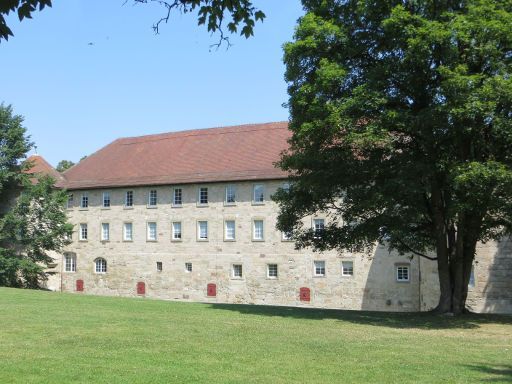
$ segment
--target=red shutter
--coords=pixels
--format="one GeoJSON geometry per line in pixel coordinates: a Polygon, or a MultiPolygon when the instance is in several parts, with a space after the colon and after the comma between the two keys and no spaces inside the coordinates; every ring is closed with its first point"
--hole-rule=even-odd
{"type": "Polygon", "coordinates": [[[306,287],[301,287],[300,290],[300,301],[310,302],[310,289],[306,287]]]}
{"type": "Polygon", "coordinates": [[[210,283],[207,286],[207,296],[210,297],[216,297],[216,284],[210,283]]]}
{"type": "Polygon", "coordinates": [[[84,291],[84,281],[82,280],[76,280],[76,291],[80,292],[84,291]]]}
{"type": "Polygon", "coordinates": [[[145,283],[143,282],[138,282],[137,285],[137,294],[140,295],[145,295],[145,283]]]}

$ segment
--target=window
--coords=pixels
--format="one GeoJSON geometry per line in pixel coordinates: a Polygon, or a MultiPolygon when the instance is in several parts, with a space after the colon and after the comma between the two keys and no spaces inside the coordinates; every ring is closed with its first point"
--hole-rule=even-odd
{"type": "Polygon", "coordinates": [[[101,234],[101,240],[104,241],[109,241],[109,223],[102,223],[101,225],[102,229],[101,234]]]}
{"type": "Polygon", "coordinates": [[[110,196],[110,192],[106,191],[102,193],[102,204],[103,208],[109,208],[111,204],[110,196]]]}
{"type": "Polygon", "coordinates": [[[324,276],[326,275],[325,266],[325,261],[314,261],[314,276],[324,276]]]}
{"type": "Polygon", "coordinates": [[[72,208],[74,203],[74,195],[71,193],[68,194],[67,207],[68,209],[72,208]]]}
{"type": "Polygon", "coordinates": [[[87,224],[83,223],[80,224],[79,240],[84,241],[88,239],[88,229],[87,224]]]}
{"type": "Polygon", "coordinates": [[[208,238],[208,222],[206,221],[198,221],[198,239],[201,240],[207,240],[208,238]]]}
{"type": "Polygon", "coordinates": [[[156,262],[156,267],[158,272],[161,272],[163,268],[163,266],[162,262],[156,262]]]}
{"type": "Polygon", "coordinates": [[[126,191],[125,196],[125,206],[128,207],[133,207],[133,191],[126,191]]]}
{"type": "Polygon", "coordinates": [[[468,287],[470,288],[474,288],[475,286],[475,280],[474,265],[472,265],[470,273],[470,279],[469,277],[468,287]]]}
{"type": "Polygon", "coordinates": [[[314,219],[313,222],[314,229],[315,235],[317,238],[321,236],[323,231],[324,231],[325,225],[324,219],[314,219]]]}
{"type": "Polygon", "coordinates": [[[243,277],[242,270],[242,264],[233,264],[232,267],[232,277],[235,278],[241,278],[243,277]]]}
{"type": "Polygon", "coordinates": [[[123,230],[123,240],[126,241],[132,241],[133,239],[133,227],[132,223],[124,223],[123,230]]]}
{"type": "Polygon", "coordinates": [[[261,241],[264,240],[264,225],[263,220],[254,220],[253,223],[253,240],[261,241]]]}
{"type": "Polygon", "coordinates": [[[75,256],[71,254],[66,254],[65,257],[65,272],[76,272],[76,256],[75,256]]]}
{"type": "Polygon", "coordinates": [[[353,270],[353,261],[342,261],[342,276],[353,276],[354,271],[353,270]]]}
{"type": "Polygon", "coordinates": [[[107,264],[106,260],[102,258],[99,258],[95,260],[95,272],[98,273],[106,273],[107,271],[107,264]]]}
{"type": "Polygon", "coordinates": [[[88,208],[88,204],[89,202],[87,193],[83,193],[81,197],[80,206],[80,208],[84,209],[88,208]]]}
{"type": "Polygon", "coordinates": [[[228,185],[227,187],[226,185],[225,202],[227,204],[234,204],[236,201],[236,190],[234,185],[228,185]]]}
{"type": "Polygon", "coordinates": [[[182,229],[181,222],[172,222],[172,240],[181,240],[182,238],[182,229]]]}
{"type": "Polygon", "coordinates": [[[155,222],[148,222],[147,225],[147,240],[150,241],[156,241],[157,239],[157,223],[155,222]]]}
{"type": "Polygon", "coordinates": [[[253,202],[256,203],[263,203],[264,201],[264,186],[261,184],[255,184],[253,188],[253,202]]]}
{"type": "Polygon", "coordinates": [[[199,189],[199,193],[198,200],[199,204],[205,205],[208,204],[208,188],[206,187],[200,187],[199,189]]]}
{"type": "Polygon", "coordinates": [[[396,280],[399,282],[406,282],[410,281],[409,270],[409,266],[407,265],[399,265],[397,266],[396,267],[396,280]]]}
{"type": "Polygon", "coordinates": [[[182,189],[180,188],[174,188],[173,193],[173,206],[181,206],[182,204],[182,189]]]}
{"type": "Polygon", "coordinates": [[[235,230],[236,232],[235,225],[235,221],[233,220],[226,220],[225,223],[225,240],[235,240],[235,230]]]}
{"type": "Polygon", "coordinates": [[[277,279],[278,277],[278,265],[276,264],[267,264],[267,278],[273,279],[277,279]]]}
{"type": "Polygon", "coordinates": [[[290,188],[290,183],[286,182],[284,184],[283,182],[282,188],[284,191],[289,192],[290,188]]]}
{"type": "Polygon", "coordinates": [[[292,239],[292,233],[290,232],[282,232],[282,241],[291,241],[292,239]]]}
{"type": "Polygon", "coordinates": [[[148,206],[151,207],[156,207],[157,205],[157,190],[151,190],[149,191],[148,200],[148,206]]]}
{"type": "Polygon", "coordinates": [[[186,262],[185,265],[185,271],[190,273],[191,271],[192,273],[192,263],[190,262],[186,262]]]}

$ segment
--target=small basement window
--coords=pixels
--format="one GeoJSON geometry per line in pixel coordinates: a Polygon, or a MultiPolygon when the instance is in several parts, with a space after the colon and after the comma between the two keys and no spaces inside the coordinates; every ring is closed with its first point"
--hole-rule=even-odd
{"type": "Polygon", "coordinates": [[[190,262],[186,262],[185,265],[185,271],[188,272],[192,272],[192,263],[190,262]]]}
{"type": "Polygon", "coordinates": [[[158,272],[161,272],[163,268],[163,266],[162,262],[156,262],[156,267],[158,272]]]}

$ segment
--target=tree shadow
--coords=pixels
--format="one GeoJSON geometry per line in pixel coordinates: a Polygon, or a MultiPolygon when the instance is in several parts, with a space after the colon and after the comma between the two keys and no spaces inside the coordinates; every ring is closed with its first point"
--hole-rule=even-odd
{"type": "Polygon", "coordinates": [[[493,382],[508,383],[512,383],[512,365],[504,365],[490,366],[483,364],[475,364],[471,365],[466,365],[465,367],[478,371],[485,374],[490,377],[481,380],[484,382],[493,382]]]}
{"type": "Polygon", "coordinates": [[[512,325],[512,316],[508,315],[480,314],[468,314],[456,317],[423,312],[409,313],[385,312],[379,312],[348,310],[343,310],[308,308],[273,306],[238,304],[218,304],[208,304],[212,309],[231,311],[237,312],[243,315],[254,315],[300,319],[317,320],[331,319],[358,324],[401,329],[415,328],[422,329],[450,329],[454,328],[465,329],[471,329],[478,328],[483,324],[497,324],[512,325]]]}

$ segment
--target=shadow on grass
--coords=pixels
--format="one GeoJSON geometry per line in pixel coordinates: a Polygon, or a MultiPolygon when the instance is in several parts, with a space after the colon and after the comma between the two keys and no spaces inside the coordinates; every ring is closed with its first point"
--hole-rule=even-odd
{"type": "Polygon", "coordinates": [[[483,364],[465,365],[465,367],[478,371],[488,376],[488,377],[482,380],[485,382],[493,382],[508,383],[512,383],[512,365],[507,366],[507,365],[490,366],[483,364]]]}
{"type": "Polygon", "coordinates": [[[467,329],[479,328],[483,324],[495,324],[512,325],[512,316],[504,315],[476,314],[469,314],[457,317],[453,317],[444,315],[436,315],[429,313],[399,313],[322,309],[289,307],[277,306],[252,305],[238,304],[210,304],[210,308],[221,310],[235,311],[241,314],[283,317],[288,318],[317,320],[332,319],[359,324],[396,328],[445,329],[450,329],[454,328],[467,329]]]}

